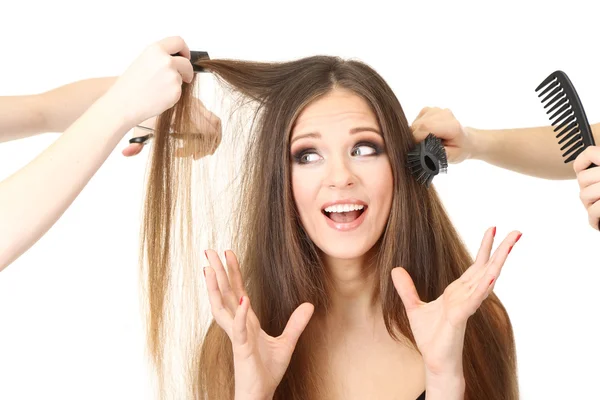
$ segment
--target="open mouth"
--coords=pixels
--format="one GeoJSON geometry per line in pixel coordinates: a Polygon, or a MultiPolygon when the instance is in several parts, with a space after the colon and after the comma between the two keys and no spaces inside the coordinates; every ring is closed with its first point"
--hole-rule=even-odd
{"type": "Polygon", "coordinates": [[[328,218],[334,222],[339,224],[343,224],[350,223],[355,221],[366,211],[367,207],[366,205],[346,204],[341,205],[336,205],[330,206],[322,210],[322,213],[328,218]]]}

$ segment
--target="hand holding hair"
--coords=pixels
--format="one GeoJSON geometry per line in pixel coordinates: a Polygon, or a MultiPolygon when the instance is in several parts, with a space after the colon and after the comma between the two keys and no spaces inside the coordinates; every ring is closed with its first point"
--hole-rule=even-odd
{"type": "Polygon", "coordinates": [[[147,47],[118,79],[108,92],[116,105],[121,105],[124,118],[127,124],[132,127],[147,119],[158,115],[175,105],[181,96],[183,82],[190,83],[193,79],[193,68],[189,58],[190,52],[188,47],[181,37],[168,37],[147,47]],[[174,53],[180,53],[182,56],[170,56],[174,53]]]}
{"type": "Polygon", "coordinates": [[[431,133],[442,140],[450,163],[459,163],[472,157],[475,150],[475,146],[472,135],[464,128],[449,109],[443,109],[435,107],[424,107],[410,126],[417,143],[421,142],[431,133]]]}
{"type": "Polygon", "coordinates": [[[260,322],[251,307],[250,302],[244,287],[237,258],[233,252],[229,251],[225,253],[229,276],[225,270],[216,252],[209,249],[206,253],[210,266],[204,270],[211,309],[215,321],[227,334],[233,346],[235,377],[235,399],[268,399],[272,398],[288,366],[297,342],[313,314],[314,306],[308,303],[301,304],[292,314],[282,334],[277,337],[270,336],[261,329],[260,322]]]}
{"type": "Polygon", "coordinates": [[[600,168],[593,168],[587,169],[591,164],[600,165],[600,146],[590,146],[577,157],[573,164],[573,168],[576,174],[580,189],[580,199],[588,214],[588,219],[589,223],[594,229],[599,230],[600,212],[600,168]]]}
{"type": "Polygon", "coordinates": [[[0,183],[0,270],[9,265],[44,235],[63,214],[129,130],[144,120],[159,114],[175,104],[180,99],[182,81],[191,82],[193,77],[193,68],[189,59],[183,56],[171,57],[171,53],[181,53],[189,58],[190,52],[182,38],[170,37],[149,46],[98,100],[91,105],[52,145],[27,165],[0,183]]]}
{"type": "MultiPolygon", "coordinates": [[[[571,166],[564,163],[561,148],[557,141],[556,134],[552,125],[534,127],[501,129],[483,129],[462,126],[456,119],[450,110],[433,107],[424,107],[412,124],[411,129],[418,143],[431,133],[443,140],[450,163],[459,163],[468,159],[479,160],[495,166],[533,177],[555,180],[574,179],[575,175],[571,166]]],[[[590,126],[596,141],[600,140],[600,122],[590,126]]]]}
{"type": "Polygon", "coordinates": [[[499,275],[509,253],[521,236],[517,231],[510,233],[490,257],[496,229],[491,227],[485,234],[481,246],[474,264],[465,271],[461,277],[449,285],[438,299],[428,303],[422,302],[408,273],[404,268],[393,268],[392,273],[393,283],[403,302],[417,346],[423,357],[428,384],[427,391],[429,397],[432,393],[429,386],[432,380],[463,379],[462,358],[465,332],[468,318],[474,314],[493,289],[499,275]]]}

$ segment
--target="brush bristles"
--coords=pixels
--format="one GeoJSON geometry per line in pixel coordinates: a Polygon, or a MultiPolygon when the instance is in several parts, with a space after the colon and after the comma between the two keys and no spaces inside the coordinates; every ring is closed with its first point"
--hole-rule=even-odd
{"type": "Polygon", "coordinates": [[[425,146],[427,153],[438,161],[438,167],[439,171],[445,173],[447,172],[448,164],[447,155],[441,139],[440,139],[432,134],[429,134],[425,141],[425,146]]]}
{"type": "Polygon", "coordinates": [[[428,187],[431,183],[435,175],[441,172],[446,173],[448,165],[447,155],[445,149],[441,140],[432,134],[429,134],[427,137],[407,154],[407,164],[411,173],[419,183],[428,187]],[[432,163],[432,165],[427,165],[427,162],[432,163]]]}

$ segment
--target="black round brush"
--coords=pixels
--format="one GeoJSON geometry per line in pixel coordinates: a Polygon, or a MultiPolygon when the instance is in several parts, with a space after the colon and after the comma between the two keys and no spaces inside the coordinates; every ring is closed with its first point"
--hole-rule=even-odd
{"type": "Polygon", "coordinates": [[[441,140],[430,133],[427,137],[413,148],[408,154],[408,168],[419,183],[428,187],[435,176],[441,172],[446,172],[448,165],[447,155],[441,140]]]}

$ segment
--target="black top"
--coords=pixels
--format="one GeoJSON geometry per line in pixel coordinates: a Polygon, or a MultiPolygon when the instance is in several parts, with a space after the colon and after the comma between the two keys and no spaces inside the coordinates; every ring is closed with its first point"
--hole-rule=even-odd
{"type": "Polygon", "coordinates": [[[426,399],[425,394],[426,396],[426,392],[425,391],[415,400],[424,400],[426,399]]]}

